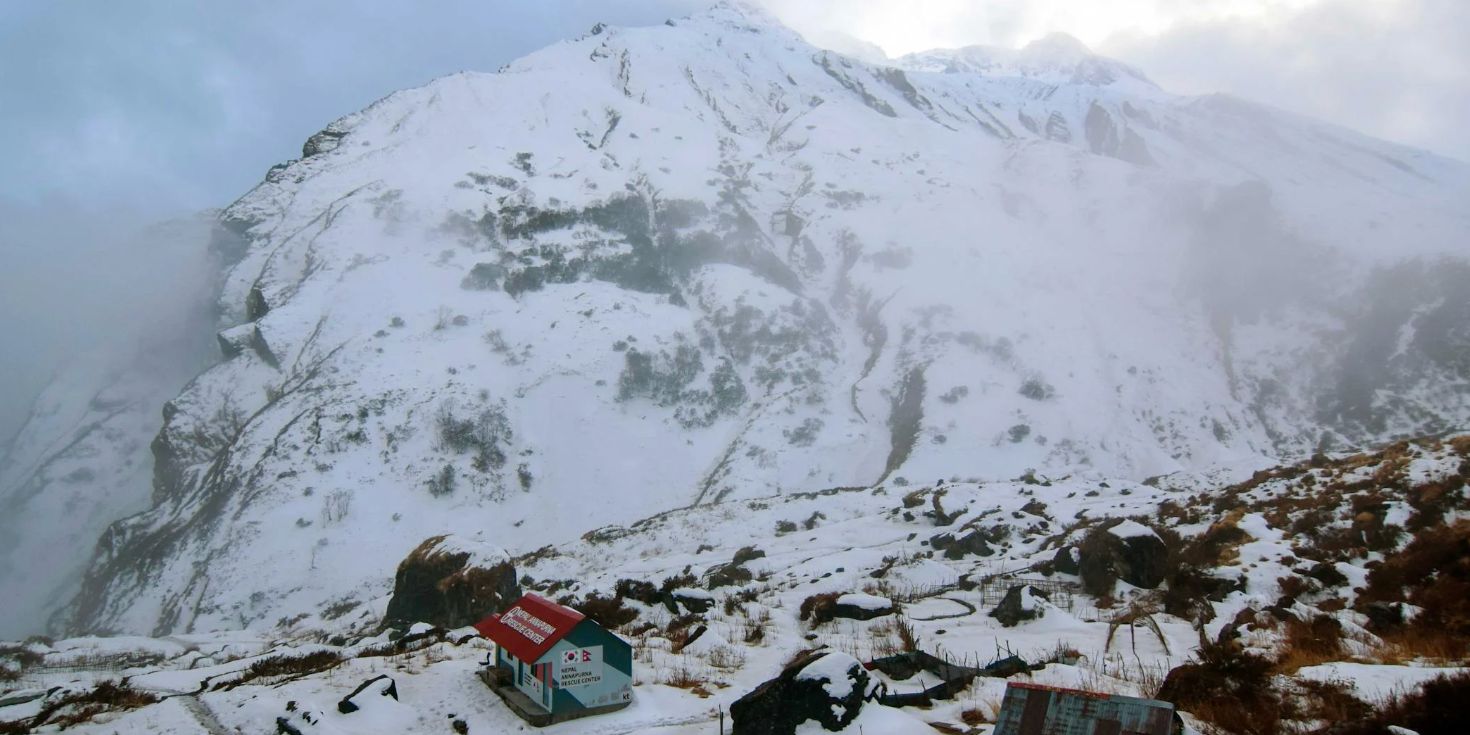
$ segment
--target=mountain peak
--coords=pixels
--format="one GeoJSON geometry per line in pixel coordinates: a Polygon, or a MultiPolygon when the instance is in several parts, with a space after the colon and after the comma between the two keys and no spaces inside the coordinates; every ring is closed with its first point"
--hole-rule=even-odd
{"type": "Polygon", "coordinates": [[[747,0],[718,0],[701,13],[697,13],[695,17],[704,16],[728,20],[738,20],[750,25],[759,25],[781,27],[786,27],[778,18],[763,6],[758,3],[747,0]]]}
{"type": "Polygon", "coordinates": [[[1074,36],[1063,32],[1052,32],[1025,45],[1021,50],[1021,55],[1038,60],[1046,60],[1075,63],[1082,60],[1097,57],[1090,48],[1074,36]]]}
{"type": "Polygon", "coordinates": [[[1065,83],[1104,86],[1130,81],[1146,88],[1157,88],[1142,72],[1124,63],[1098,55],[1075,37],[1065,33],[1050,33],[1017,49],[978,45],[954,49],[935,49],[908,55],[896,61],[905,68],[920,71],[935,71],[949,73],[976,73],[992,76],[1023,77],[1054,84],[1065,83]]]}

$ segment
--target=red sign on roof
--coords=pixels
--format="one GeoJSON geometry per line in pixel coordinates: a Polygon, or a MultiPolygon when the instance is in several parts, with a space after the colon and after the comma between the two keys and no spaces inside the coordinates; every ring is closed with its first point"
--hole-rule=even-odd
{"type": "Polygon", "coordinates": [[[523,662],[534,663],[585,618],[582,614],[533,594],[526,594],[511,607],[499,615],[488,617],[473,626],[483,635],[523,662]]]}

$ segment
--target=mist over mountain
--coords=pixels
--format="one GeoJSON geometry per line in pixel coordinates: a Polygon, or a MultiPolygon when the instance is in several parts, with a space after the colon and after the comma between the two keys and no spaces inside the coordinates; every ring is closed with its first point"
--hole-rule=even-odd
{"type": "MultiPolygon", "coordinates": [[[[109,511],[141,511],[102,532],[80,593],[53,624],[71,631],[173,632],[261,624],[346,598],[381,595],[385,572],[424,537],[447,531],[485,535],[520,550],[679,507],[827,488],[1044,474],[1128,478],[1251,464],[1463,426],[1468,413],[1465,256],[1470,172],[1463,164],[1224,96],[1181,97],[1061,36],[1015,51],[975,48],[918,54],[878,67],[811,46],[758,9],[728,5],[649,29],[598,28],[490,73],[461,73],[401,92],[330,124],[221,215],[208,251],[219,264],[216,362],[160,407],[151,495],[107,491],[109,511]]],[[[127,450],[101,445],[67,465],[53,449],[113,403],[104,396],[85,409],[40,411],[22,433],[41,448],[12,447],[4,488],[11,507],[45,500],[70,509],[98,494],[66,490],[81,478],[126,475],[109,461],[127,450]]],[[[160,371],[120,363],[116,380],[160,371]]],[[[77,521],[75,548],[101,528],[77,521]]]]}
{"type": "MultiPolygon", "coordinates": [[[[532,591],[621,638],[634,653],[622,711],[559,726],[567,732],[709,732],[716,722],[839,717],[862,732],[989,732],[1011,679],[1173,701],[1188,731],[1331,732],[1338,720],[1406,727],[1441,715],[1466,678],[1470,619],[1470,165],[1225,94],[1184,95],[1062,33],[1012,49],[977,45],[898,56],[837,33],[804,37],[755,4],[733,0],[647,28],[599,25],[493,70],[460,72],[400,91],[328,123],[226,207],[150,224],[144,209],[0,208],[0,301],[7,327],[0,367],[0,730],[104,732],[509,732],[523,724],[499,699],[489,632],[465,627],[532,591]],[[761,685],[773,675],[806,682],[814,703],[784,701],[800,688],[761,685]]],[[[554,703],[574,688],[556,669],[554,703]]]]}

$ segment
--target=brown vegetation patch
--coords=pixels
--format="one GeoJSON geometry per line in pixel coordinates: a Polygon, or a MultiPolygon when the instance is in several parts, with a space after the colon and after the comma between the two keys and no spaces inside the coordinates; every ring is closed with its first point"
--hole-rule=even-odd
{"type": "Polygon", "coordinates": [[[1174,703],[1178,707],[1229,732],[1245,735],[1275,735],[1280,729],[1284,713],[1284,706],[1281,696],[1272,686],[1272,660],[1246,652],[1235,641],[1205,643],[1199,650],[1196,663],[1182,665],[1170,671],[1156,697],[1174,703]]]}
{"type": "Polygon", "coordinates": [[[1388,732],[1389,725],[1406,728],[1421,735],[1460,735],[1470,731],[1470,708],[1464,705],[1470,698],[1470,673],[1461,673],[1443,676],[1426,683],[1421,689],[1409,694],[1395,696],[1372,711],[1331,724],[1319,732],[1323,735],[1378,735],[1388,732]]]}
{"type": "Polygon", "coordinates": [[[1415,625],[1447,631],[1460,636],[1470,637],[1470,521],[1461,521],[1452,526],[1422,531],[1403,550],[1388,557],[1370,571],[1367,587],[1360,599],[1360,604],[1375,602],[1408,602],[1424,609],[1414,620],[1415,625]]]}
{"type": "Polygon", "coordinates": [[[107,711],[132,709],[160,702],[160,698],[153,694],[132,689],[123,683],[105,681],[98,684],[90,691],[71,694],[45,706],[29,723],[30,728],[46,725],[55,725],[62,729],[88,721],[97,715],[107,711]]]}
{"type": "Polygon", "coordinates": [[[300,677],[331,669],[341,664],[343,660],[338,653],[327,649],[299,655],[278,655],[257,660],[236,679],[216,684],[213,689],[230,689],[260,679],[273,679],[285,677],[300,677]]]}
{"type": "Polygon", "coordinates": [[[799,618],[803,621],[810,620],[813,626],[833,620],[836,606],[836,601],[841,595],[835,592],[813,594],[801,602],[799,610],[799,618]]]}
{"type": "Polygon", "coordinates": [[[1323,615],[1306,621],[1292,619],[1285,622],[1285,640],[1276,662],[1276,670],[1282,673],[1294,673],[1304,667],[1340,660],[1345,656],[1343,641],[1344,637],[1342,625],[1333,617],[1323,615]]]}
{"type": "Polygon", "coordinates": [[[625,606],[620,596],[605,597],[594,591],[579,601],[573,599],[568,606],[607,629],[614,630],[634,621],[638,615],[637,610],[625,606]]]}

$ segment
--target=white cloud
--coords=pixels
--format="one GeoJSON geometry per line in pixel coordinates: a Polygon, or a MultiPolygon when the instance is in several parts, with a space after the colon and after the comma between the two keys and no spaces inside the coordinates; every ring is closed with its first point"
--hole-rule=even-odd
{"type": "Polygon", "coordinates": [[[765,0],[767,6],[794,28],[816,39],[844,34],[877,44],[892,56],[926,49],[980,44],[1015,47],[1054,31],[1070,33],[1100,52],[1138,66],[1167,89],[1184,94],[1226,92],[1357,129],[1368,134],[1470,160],[1470,4],[1461,0],[995,0],[984,2],[970,0],[765,0]]]}

